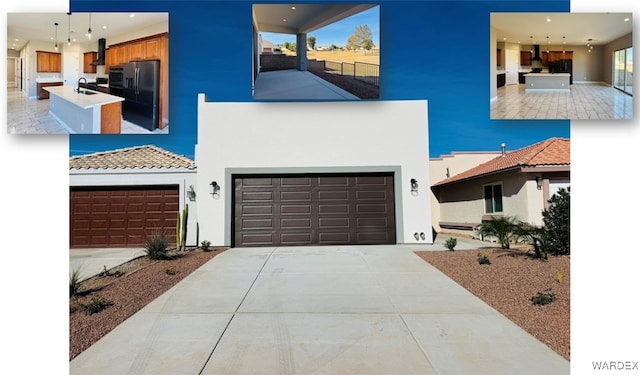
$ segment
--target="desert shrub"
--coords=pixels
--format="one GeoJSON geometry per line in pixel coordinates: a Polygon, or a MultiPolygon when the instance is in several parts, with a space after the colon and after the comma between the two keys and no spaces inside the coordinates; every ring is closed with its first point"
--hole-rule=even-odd
{"type": "Polygon", "coordinates": [[[174,275],[178,272],[175,269],[169,268],[165,270],[165,273],[168,275],[174,275]]]}
{"type": "Polygon", "coordinates": [[[553,302],[556,298],[555,294],[550,290],[552,289],[547,289],[543,292],[539,292],[531,298],[531,302],[535,305],[545,305],[553,302]]]}
{"type": "Polygon", "coordinates": [[[80,287],[80,275],[81,269],[79,266],[78,268],[74,268],[70,273],[69,278],[69,289],[70,295],[68,296],[72,297],[78,294],[80,287]]]}
{"type": "Polygon", "coordinates": [[[549,199],[549,208],[542,212],[545,229],[544,232],[544,245],[545,251],[555,255],[570,255],[570,189],[562,188],[549,199]]]}
{"type": "Polygon", "coordinates": [[[525,222],[519,221],[514,227],[514,236],[519,240],[523,240],[533,246],[534,250],[534,257],[540,259],[547,259],[547,254],[545,250],[544,239],[545,227],[538,227],[531,224],[525,222]]]}
{"type": "Polygon", "coordinates": [[[479,264],[484,265],[490,265],[491,263],[491,262],[487,254],[478,253],[477,257],[478,259],[479,264]]]}
{"type": "Polygon", "coordinates": [[[167,237],[163,230],[159,229],[154,229],[151,235],[147,236],[145,243],[145,254],[151,259],[156,260],[167,259],[168,257],[167,253],[169,249],[169,242],[167,237]]]}
{"type": "Polygon", "coordinates": [[[94,295],[88,304],[79,303],[80,308],[84,311],[86,315],[91,315],[99,312],[107,308],[111,304],[99,295],[94,295]]]}
{"type": "Polygon", "coordinates": [[[209,246],[210,248],[211,242],[207,240],[203,240],[202,242],[201,240],[201,249],[204,251],[210,251],[209,246]]]}
{"type": "Polygon", "coordinates": [[[507,216],[500,216],[498,217],[493,217],[489,220],[482,223],[479,227],[480,233],[484,236],[492,236],[496,237],[502,249],[510,249],[510,242],[515,226],[515,218],[507,216]]]}
{"type": "Polygon", "coordinates": [[[450,237],[450,238],[446,240],[444,244],[447,249],[451,251],[455,250],[454,249],[457,244],[457,239],[450,237]]]}

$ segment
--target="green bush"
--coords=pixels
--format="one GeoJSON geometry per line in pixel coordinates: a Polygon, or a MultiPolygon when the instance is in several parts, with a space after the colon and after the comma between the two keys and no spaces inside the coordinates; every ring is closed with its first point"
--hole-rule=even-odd
{"type": "Polygon", "coordinates": [[[105,300],[105,299],[98,295],[94,295],[89,303],[85,304],[79,303],[80,308],[84,311],[86,315],[91,315],[99,312],[107,308],[111,304],[105,300]]]}
{"type": "Polygon", "coordinates": [[[174,269],[170,268],[168,269],[166,269],[165,272],[167,275],[174,275],[178,272],[174,269]]]}
{"type": "Polygon", "coordinates": [[[535,305],[545,305],[553,302],[556,298],[555,294],[550,290],[552,289],[547,289],[543,292],[539,292],[531,298],[531,302],[535,305]]]}
{"type": "Polygon", "coordinates": [[[451,237],[445,241],[445,247],[452,252],[457,244],[457,239],[451,237]]]}
{"type": "Polygon", "coordinates": [[[210,251],[209,246],[210,248],[211,242],[207,240],[203,240],[202,242],[201,240],[201,249],[204,251],[210,251]]]}
{"type": "Polygon", "coordinates": [[[493,217],[489,220],[482,223],[479,227],[480,234],[484,236],[492,236],[496,237],[502,249],[510,249],[510,241],[516,226],[515,222],[515,218],[506,216],[500,216],[498,217],[493,217]]]}
{"type": "Polygon", "coordinates": [[[544,247],[545,251],[554,255],[570,255],[570,189],[562,188],[549,199],[549,208],[542,212],[545,229],[544,232],[544,247]]]}
{"type": "Polygon", "coordinates": [[[69,287],[70,297],[72,297],[78,294],[80,287],[80,276],[81,268],[79,267],[80,268],[75,268],[70,272],[69,279],[69,287]]]}
{"type": "Polygon", "coordinates": [[[169,243],[168,239],[163,230],[159,229],[155,229],[152,234],[148,236],[145,242],[145,254],[151,259],[156,260],[167,259],[168,257],[167,253],[169,249],[169,243]]]}
{"type": "Polygon", "coordinates": [[[479,264],[484,265],[490,265],[491,263],[490,259],[489,259],[488,255],[479,253],[477,254],[479,264]]]}

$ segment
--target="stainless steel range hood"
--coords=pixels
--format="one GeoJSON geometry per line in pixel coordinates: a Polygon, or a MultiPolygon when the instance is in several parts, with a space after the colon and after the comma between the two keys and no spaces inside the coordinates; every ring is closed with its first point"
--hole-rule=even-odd
{"type": "Polygon", "coordinates": [[[92,61],[91,65],[97,65],[95,66],[101,65],[105,65],[106,45],[106,39],[102,38],[98,40],[98,51],[97,58],[93,63],[92,61]]]}

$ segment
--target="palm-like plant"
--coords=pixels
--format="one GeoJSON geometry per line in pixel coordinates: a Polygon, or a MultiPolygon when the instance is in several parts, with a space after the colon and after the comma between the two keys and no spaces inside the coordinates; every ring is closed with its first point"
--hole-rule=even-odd
{"type": "Polygon", "coordinates": [[[514,234],[518,239],[522,239],[534,246],[535,258],[542,258],[547,259],[547,254],[544,248],[544,239],[545,231],[543,227],[538,227],[528,223],[520,221],[515,225],[514,230],[514,234]]]}
{"type": "Polygon", "coordinates": [[[500,216],[498,217],[493,217],[489,220],[482,223],[479,228],[480,234],[484,236],[491,236],[496,237],[502,249],[510,249],[510,240],[514,234],[514,230],[516,226],[516,222],[515,218],[507,216],[500,216]]]}

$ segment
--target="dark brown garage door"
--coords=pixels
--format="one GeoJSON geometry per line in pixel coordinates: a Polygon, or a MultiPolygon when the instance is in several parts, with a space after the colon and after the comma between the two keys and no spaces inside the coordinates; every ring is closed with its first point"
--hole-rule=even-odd
{"type": "Polygon", "coordinates": [[[353,175],[333,174],[326,175],[234,176],[234,246],[324,245],[335,244],[394,244],[396,239],[393,178],[393,174],[363,174],[353,175]]]}
{"type": "Polygon", "coordinates": [[[136,187],[128,186],[126,187],[73,187],[70,191],[70,244],[71,248],[112,247],[132,247],[143,246],[147,235],[151,233],[157,228],[165,228],[171,244],[175,241],[175,233],[176,217],[179,205],[179,193],[178,186],[148,186],[136,187]]]}

